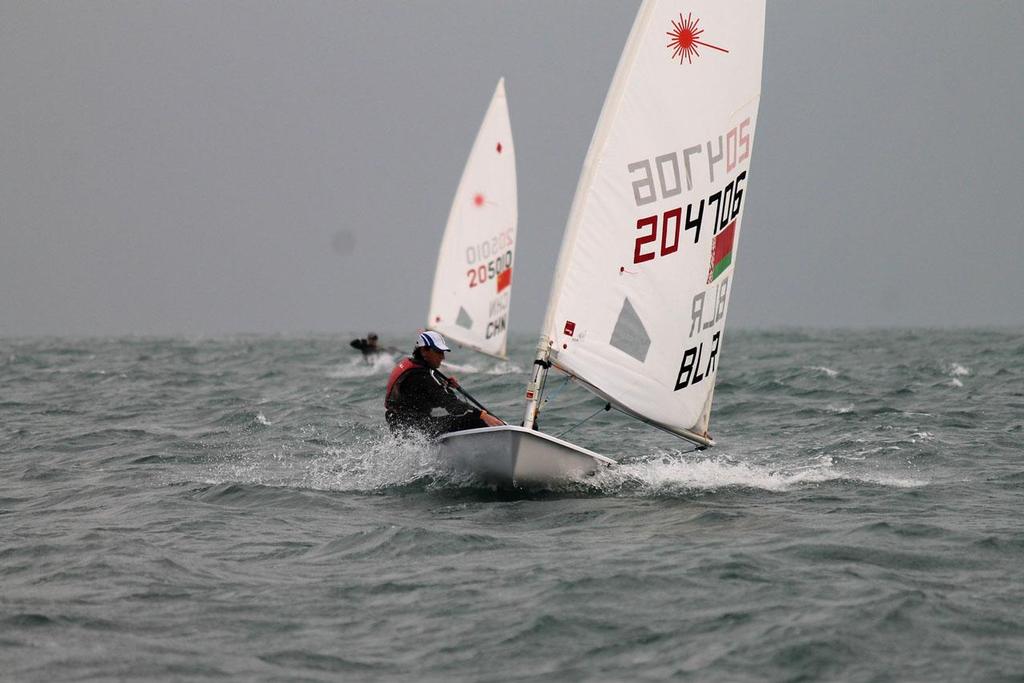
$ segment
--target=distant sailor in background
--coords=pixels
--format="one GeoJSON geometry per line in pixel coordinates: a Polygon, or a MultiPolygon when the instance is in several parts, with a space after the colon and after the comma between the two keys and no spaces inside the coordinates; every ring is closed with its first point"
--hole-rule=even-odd
{"type": "Polygon", "coordinates": [[[445,433],[488,426],[498,426],[505,423],[483,410],[479,410],[458,399],[453,392],[454,379],[444,378],[437,370],[450,350],[442,336],[438,332],[427,331],[418,335],[412,357],[402,360],[393,370],[388,380],[385,399],[386,419],[393,432],[409,429],[421,431],[432,437],[445,433]]]}
{"type": "Polygon", "coordinates": [[[382,351],[378,345],[378,336],[375,332],[370,332],[365,339],[355,339],[350,342],[350,345],[354,348],[362,351],[364,356],[369,356],[382,351]]]}

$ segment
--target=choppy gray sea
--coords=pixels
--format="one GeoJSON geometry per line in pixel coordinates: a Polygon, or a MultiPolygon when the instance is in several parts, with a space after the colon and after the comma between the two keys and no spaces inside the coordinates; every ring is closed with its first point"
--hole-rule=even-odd
{"type": "MultiPolygon", "coordinates": [[[[382,425],[382,390],[392,359],[367,364],[346,345],[349,337],[182,339],[0,339],[0,679],[18,681],[171,680],[336,681],[1024,681],[1024,330],[825,331],[734,331],[724,343],[711,428],[720,446],[704,452],[613,412],[602,413],[570,432],[569,438],[624,464],[576,489],[500,494],[446,474],[427,444],[396,441],[382,425]]],[[[494,412],[518,422],[534,339],[519,337],[506,364],[467,352],[450,354],[451,372],[494,412]]],[[[601,402],[553,377],[548,387],[559,392],[542,417],[546,431],[561,432],[601,408],[601,402]]]]}

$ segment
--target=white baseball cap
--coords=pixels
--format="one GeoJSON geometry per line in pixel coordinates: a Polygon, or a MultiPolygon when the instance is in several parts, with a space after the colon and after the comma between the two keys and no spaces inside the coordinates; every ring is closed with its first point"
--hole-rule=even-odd
{"type": "Polygon", "coordinates": [[[438,332],[432,331],[426,331],[419,334],[415,344],[415,348],[429,348],[441,351],[447,352],[452,350],[447,345],[443,337],[438,332]]]}

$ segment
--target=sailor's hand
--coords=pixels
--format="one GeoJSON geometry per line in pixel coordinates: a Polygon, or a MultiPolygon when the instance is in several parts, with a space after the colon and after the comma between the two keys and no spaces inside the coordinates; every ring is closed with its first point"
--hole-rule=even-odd
{"type": "Polygon", "coordinates": [[[487,426],[491,427],[495,427],[500,426],[506,424],[502,420],[492,415],[485,411],[481,411],[480,418],[487,426]]]}
{"type": "Polygon", "coordinates": [[[451,376],[447,378],[447,380],[449,385],[456,388],[460,387],[460,385],[458,381],[454,376],[451,376]]]}

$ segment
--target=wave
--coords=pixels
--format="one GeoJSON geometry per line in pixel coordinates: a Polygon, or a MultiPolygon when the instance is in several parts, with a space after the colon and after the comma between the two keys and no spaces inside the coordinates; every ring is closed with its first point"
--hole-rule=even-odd
{"type": "MultiPolygon", "coordinates": [[[[245,484],[355,493],[371,493],[391,490],[434,491],[469,489],[490,489],[471,476],[455,472],[440,458],[436,444],[423,437],[393,435],[384,428],[346,439],[347,443],[328,446],[322,450],[304,455],[281,452],[273,454],[249,453],[209,466],[202,478],[209,484],[245,484]]],[[[819,457],[809,464],[793,464],[786,466],[738,461],[727,456],[706,456],[688,457],[675,451],[666,451],[651,456],[624,460],[616,466],[580,480],[566,483],[545,491],[549,493],[658,497],[718,491],[725,489],[746,489],[781,492],[833,482],[854,482],[898,488],[924,487],[930,482],[897,473],[852,471],[848,465],[861,462],[855,458],[819,457]]]]}
{"type": "Polygon", "coordinates": [[[399,359],[398,355],[390,355],[386,353],[380,353],[369,356],[352,358],[340,363],[326,373],[327,378],[338,379],[365,377],[389,373],[395,366],[399,359]]]}
{"type": "MultiPolygon", "coordinates": [[[[226,459],[210,463],[202,469],[199,480],[211,485],[237,484],[301,488],[328,491],[355,492],[370,492],[410,486],[430,486],[436,481],[439,486],[462,485],[439,460],[436,446],[424,437],[401,437],[390,433],[385,426],[378,429],[364,429],[362,434],[348,434],[343,444],[329,445],[318,451],[295,452],[290,448],[283,448],[269,454],[258,449],[234,454],[226,459]]],[[[307,439],[300,447],[309,443],[307,439]]]]}
{"type": "Polygon", "coordinates": [[[505,360],[483,365],[470,362],[462,364],[454,363],[446,360],[444,364],[445,371],[455,371],[465,373],[496,375],[520,374],[525,372],[524,368],[511,361],[505,360]]]}
{"type": "Polygon", "coordinates": [[[839,375],[839,371],[823,366],[809,366],[808,369],[813,370],[817,372],[822,373],[831,378],[835,378],[839,375]]]}
{"type": "Polygon", "coordinates": [[[971,370],[965,366],[957,363],[952,363],[949,367],[948,374],[955,377],[962,376],[968,376],[972,374],[971,370]]]}
{"type": "Polygon", "coordinates": [[[777,492],[784,492],[809,486],[841,481],[855,482],[899,488],[913,488],[927,485],[927,481],[901,476],[882,473],[855,473],[836,466],[831,458],[805,465],[794,465],[782,468],[766,464],[739,462],[723,456],[702,456],[696,459],[671,454],[646,458],[641,461],[625,462],[598,475],[598,487],[609,492],[631,490],[652,495],[662,495],[692,491],[716,491],[729,488],[743,488],[777,492]]]}

